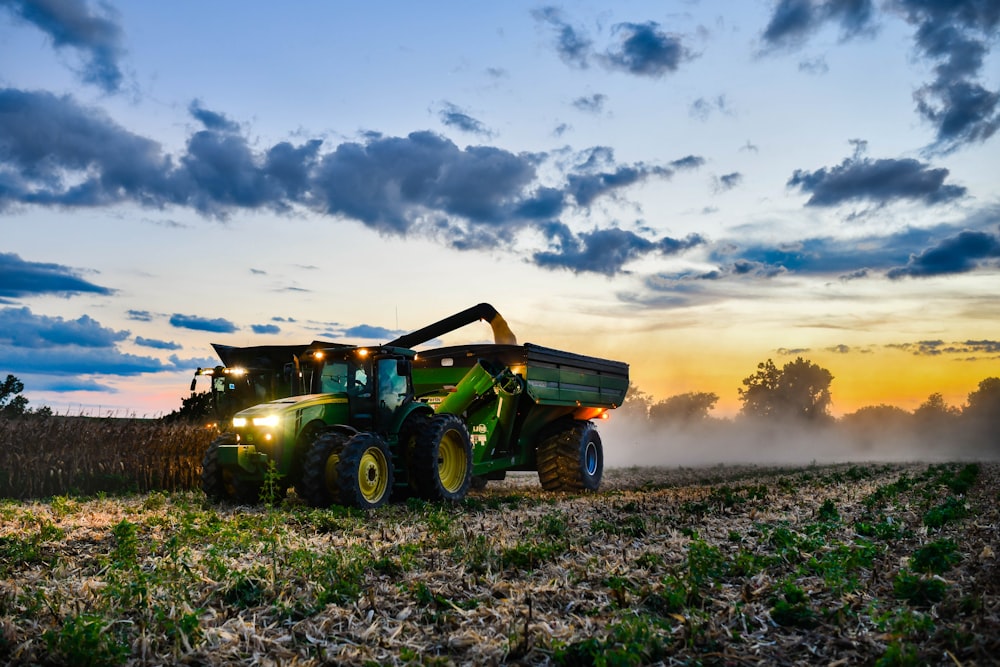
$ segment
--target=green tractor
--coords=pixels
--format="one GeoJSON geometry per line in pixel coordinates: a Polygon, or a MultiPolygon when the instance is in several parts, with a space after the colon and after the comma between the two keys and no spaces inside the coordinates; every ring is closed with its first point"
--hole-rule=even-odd
{"type": "Polygon", "coordinates": [[[371,347],[339,346],[312,347],[296,358],[297,374],[307,392],[247,408],[235,414],[231,430],[214,441],[204,456],[202,486],[209,498],[256,502],[267,479],[277,482],[271,492],[283,493],[290,485],[311,506],[324,507],[335,504],[371,510],[394,497],[413,495],[430,500],[462,500],[472,484],[500,478],[509,470],[537,470],[544,488],[555,490],[597,490],[603,471],[603,446],[592,421],[621,404],[629,384],[626,364],[530,345],[519,345],[493,306],[481,304],[383,345],[371,347]],[[492,325],[496,344],[445,348],[416,352],[411,348],[480,318],[492,325]]]}

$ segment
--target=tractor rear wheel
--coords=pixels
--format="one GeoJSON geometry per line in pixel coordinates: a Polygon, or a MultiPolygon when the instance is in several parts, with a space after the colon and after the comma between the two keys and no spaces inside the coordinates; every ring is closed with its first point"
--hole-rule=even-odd
{"type": "Polygon", "coordinates": [[[233,500],[246,504],[255,504],[259,499],[261,486],[260,482],[241,479],[230,469],[221,465],[218,460],[218,449],[223,445],[236,444],[235,435],[229,434],[224,434],[212,441],[203,458],[201,481],[202,489],[208,498],[214,501],[233,500]]]}
{"type": "Polygon", "coordinates": [[[296,487],[296,493],[311,506],[324,508],[339,500],[338,467],[341,452],[347,440],[346,436],[340,433],[323,433],[310,444],[306,455],[300,480],[296,487]]]}
{"type": "Polygon", "coordinates": [[[393,486],[393,471],[391,454],[387,445],[383,439],[373,433],[360,433],[349,440],[341,451],[337,468],[337,483],[341,505],[363,509],[374,509],[386,503],[389,499],[393,486]]]}
{"type": "Polygon", "coordinates": [[[596,491],[599,487],[603,472],[603,446],[599,435],[592,422],[574,422],[573,425],[545,438],[538,446],[537,455],[537,465],[539,477],[543,489],[551,491],[596,491]]]}
{"type": "Polygon", "coordinates": [[[458,501],[464,498],[469,489],[472,477],[472,451],[470,435],[464,423],[457,415],[441,414],[431,418],[421,425],[416,435],[410,459],[417,481],[417,492],[425,499],[435,501],[441,500],[458,501]]]}

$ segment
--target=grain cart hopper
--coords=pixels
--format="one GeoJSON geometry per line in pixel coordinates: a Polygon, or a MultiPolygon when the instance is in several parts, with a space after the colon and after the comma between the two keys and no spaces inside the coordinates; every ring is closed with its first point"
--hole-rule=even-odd
{"type": "Polygon", "coordinates": [[[312,506],[336,503],[369,509],[385,503],[392,494],[414,494],[430,500],[458,500],[464,497],[474,477],[491,478],[510,470],[537,470],[545,489],[594,490],[600,483],[603,466],[602,444],[591,420],[620,405],[628,386],[628,365],[528,344],[520,347],[501,316],[488,304],[481,304],[381,346],[312,348],[300,358],[301,373],[311,381],[311,393],[253,406],[234,415],[232,429],[210,445],[203,463],[203,488],[210,497],[255,501],[266,477],[279,478],[282,489],[290,485],[312,506]],[[414,347],[481,318],[491,323],[497,343],[414,352],[414,347]]]}
{"type": "Polygon", "coordinates": [[[195,393],[199,377],[207,377],[209,381],[210,402],[213,414],[220,426],[228,424],[235,413],[253,405],[302,392],[301,384],[295,374],[293,361],[311,347],[327,347],[333,344],[318,341],[305,345],[275,345],[240,347],[218,344],[212,344],[223,365],[200,368],[196,370],[189,390],[195,393]]]}

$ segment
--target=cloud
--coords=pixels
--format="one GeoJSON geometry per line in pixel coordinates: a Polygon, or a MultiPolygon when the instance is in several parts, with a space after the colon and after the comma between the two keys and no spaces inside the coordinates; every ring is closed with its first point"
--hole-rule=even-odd
{"type": "Polygon", "coordinates": [[[718,192],[724,192],[732,189],[738,186],[743,180],[743,175],[738,172],[733,172],[715,178],[715,190],[718,192]]]}
{"type": "Polygon", "coordinates": [[[797,169],[786,183],[790,187],[797,187],[800,191],[811,194],[806,206],[836,206],[847,202],[868,201],[881,205],[897,200],[915,200],[930,205],[941,204],[966,195],[966,188],[944,183],[950,171],[944,168],[932,168],[916,159],[869,159],[856,154],[833,168],[822,168],[812,172],[797,169]]]}
{"type": "Polygon", "coordinates": [[[195,99],[190,104],[188,109],[190,114],[204,125],[205,129],[209,130],[234,133],[239,131],[239,124],[229,119],[223,114],[206,109],[202,105],[200,100],[195,99]]]}
{"type": "Polygon", "coordinates": [[[118,343],[128,338],[129,332],[103,327],[100,323],[85,315],[75,320],[34,314],[27,308],[5,308],[0,311],[0,368],[17,375],[35,374],[64,376],[86,374],[131,376],[142,373],[157,372],[166,368],[158,359],[122,353],[116,348],[118,343]]]}
{"type": "Polygon", "coordinates": [[[608,98],[605,94],[596,93],[591,95],[579,97],[572,102],[573,106],[579,110],[584,112],[597,114],[603,111],[604,106],[608,98]]]}
{"type": "Polygon", "coordinates": [[[875,10],[871,0],[780,0],[775,6],[774,10],[761,38],[769,48],[794,48],[802,45],[809,36],[816,32],[826,23],[835,22],[840,24],[842,41],[861,35],[871,35],[875,29],[875,10]]]}
{"type": "Polygon", "coordinates": [[[847,354],[851,352],[851,348],[847,345],[843,344],[838,344],[838,345],[826,348],[828,352],[829,351],[838,354],[847,354]]]}
{"type": "Polygon", "coordinates": [[[616,227],[575,234],[561,223],[553,223],[547,230],[547,236],[553,249],[535,253],[533,257],[536,264],[545,268],[564,268],[576,272],[593,272],[611,276],[624,271],[623,267],[628,262],[650,254],[673,255],[704,243],[704,239],[695,233],[683,239],[664,237],[658,240],[650,240],[642,237],[633,232],[616,227]]]}
{"type": "Polygon", "coordinates": [[[135,339],[135,343],[140,346],[149,347],[154,349],[169,350],[175,350],[182,349],[181,345],[172,341],[165,341],[156,339],[146,338],[138,335],[135,339]]]}
{"type": "Polygon", "coordinates": [[[147,322],[152,321],[152,314],[148,311],[143,310],[139,310],[129,309],[126,314],[128,319],[136,321],[140,321],[147,322]]]}
{"type": "Polygon", "coordinates": [[[571,67],[586,70],[594,60],[610,71],[619,71],[638,76],[658,78],[677,70],[680,65],[694,57],[680,36],[663,31],[658,23],[651,21],[640,23],[624,22],[613,25],[610,31],[612,42],[603,52],[595,49],[593,40],[581,29],[574,27],[567,22],[561,10],[551,6],[531,11],[536,20],[553,28],[556,34],[556,49],[561,59],[571,67]]]}
{"type": "Polygon", "coordinates": [[[95,284],[81,278],[78,271],[58,264],[34,262],[22,260],[19,255],[12,253],[0,253],[0,297],[18,298],[43,294],[57,294],[69,296],[73,294],[90,293],[109,295],[115,291],[95,284]]]}
{"type": "Polygon", "coordinates": [[[885,344],[886,348],[908,352],[916,356],[928,356],[959,355],[964,357],[977,354],[1000,354],[1000,341],[996,341],[987,339],[958,341],[948,343],[941,339],[912,342],[885,344]]]}
{"type": "Polygon", "coordinates": [[[33,349],[47,349],[60,346],[71,345],[82,347],[111,347],[116,343],[125,339],[131,334],[126,330],[118,331],[104,327],[85,314],[76,320],[66,320],[60,317],[50,317],[42,315],[36,315],[27,307],[21,308],[5,308],[0,311],[0,345],[33,349]]]}
{"type": "Polygon", "coordinates": [[[301,207],[335,219],[353,219],[380,233],[399,236],[418,235],[434,238],[460,250],[512,244],[516,233],[559,219],[569,208],[586,209],[602,197],[615,197],[624,189],[653,177],[670,178],[677,170],[698,168],[705,159],[691,154],[666,164],[617,164],[610,149],[597,147],[584,151],[568,166],[543,153],[515,153],[488,145],[459,146],[442,136],[425,130],[397,138],[370,133],[362,140],[345,142],[322,154],[320,139],[296,145],[285,142],[257,149],[226,117],[194,103],[189,109],[206,129],[193,132],[179,156],[165,155],[159,144],[124,130],[101,112],[81,106],[71,98],[7,89],[0,93],[0,210],[17,205],[91,207],[129,203],[151,208],[187,207],[207,216],[225,218],[236,209],[268,209],[286,215],[301,207]],[[542,185],[538,168],[549,160],[563,181],[542,185]]]}
{"type": "Polygon", "coordinates": [[[348,338],[355,338],[379,340],[386,341],[393,339],[406,332],[391,330],[384,327],[362,324],[344,330],[342,335],[348,338]]]}
{"type": "Polygon", "coordinates": [[[257,334],[275,334],[280,333],[281,330],[279,326],[272,324],[254,324],[250,326],[252,331],[257,334]]]}
{"type": "Polygon", "coordinates": [[[730,113],[725,95],[719,95],[712,99],[701,97],[695,100],[690,107],[689,112],[691,116],[700,120],[704,121],[708,119],[712,112],[717,111],[726,114],[730,113]]]}
{"type": "Polygon", "coordinates": [[[679,36],[668,34],[660,30],[659,23],[650,21],[645,23],[621,23],[612,27],[612,34],[617,35],[620,41],[615,48],[608,50],[603,59],[610,68],[625,71],[631,74],[657,78],[676,70],[681,63],[691,59],[692,55],[683,44],[679,36]]]}
{"type": "MultiPolygon", "coordinates": [[[[955,235],[944,239],[935,245],[909,257],[909,261],[905,265],[891,269],[887,274],[890,279],[897,279],[907,276],[914,277],[924,277],[969,272],[979,267],[989,260],[1000,258],[1000,235],[985,232],[964,230],[955,235]]],[[[997,266],[997,262],[992,263],[997,266]]]]}
{"type": "Polygon", "coordinates": [[[84,61],[80,75],[85,82],[96,85],[106,92],[115,93],[121,88],[124,77],[119,63],[123,56],[123,31],[109,5],[100,2],[101,14],[94,13],[88,3],[81,0],[5,0],[0,3],[0,8],[6,8],[17,17],[37,27],[49,37],[56,49],[70,48],[79,52],[84,61]]]}
{"type": "Polygon", "coordinates": [[[914,95],[918,112],[937,129],[937,136],[931,150],[948,153],[967,143],[982,142],[994,135],[1000,125],[1000,93],[986,89],[977,80],[1000,26],[1000,6],[995,2],[979,2],[971,0],[958,2],[929,2],[925,0],[896,0],[895,4],[907,21],[916,27],[915,40],[918,53],[936,63],[934,80],[920,88],[914,95]]]}
{"type": "Polygon", "coordinates": [[[592,41],[581,31],[568,24],[563,18],[563,13],[557,8],[549,6],[532,11],[533,18],[541,22],[546,23],[556,30],[557,36],[556,49],[563,61],[573,67],[584,69],[589,66],[589,59],[592,55],[592,41]]]}
{"type": "Polygon", "coordinates": [[[444,125],[469,133],[485,137],[489,137],[493,136],[493,132],[480,121],[469,115],[454,104],[446,102],[439,114],[440,119],[444,125]]]}
{"type": "Polygon", "coordinates": [[[174,314],[170,317],[169,321],[172,326],[179,328],[218,333],[232,333],[240,329],[235,324],[223,318],[209,319],[191,315],[174,314]]]}

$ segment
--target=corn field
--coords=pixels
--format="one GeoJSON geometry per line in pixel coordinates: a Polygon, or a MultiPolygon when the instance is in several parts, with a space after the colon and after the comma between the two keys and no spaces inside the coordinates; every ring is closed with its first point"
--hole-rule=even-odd
{"type": "Polygon", "coordinates": [[[56,416],[0,419],[0,497],[24,499],[66,494],[88,494],[125,491],[144,492],[155,490],[175,491],[199,488],[202,455],[216,432],[201,426],[164,422],[160,420],[56,416]]]}

